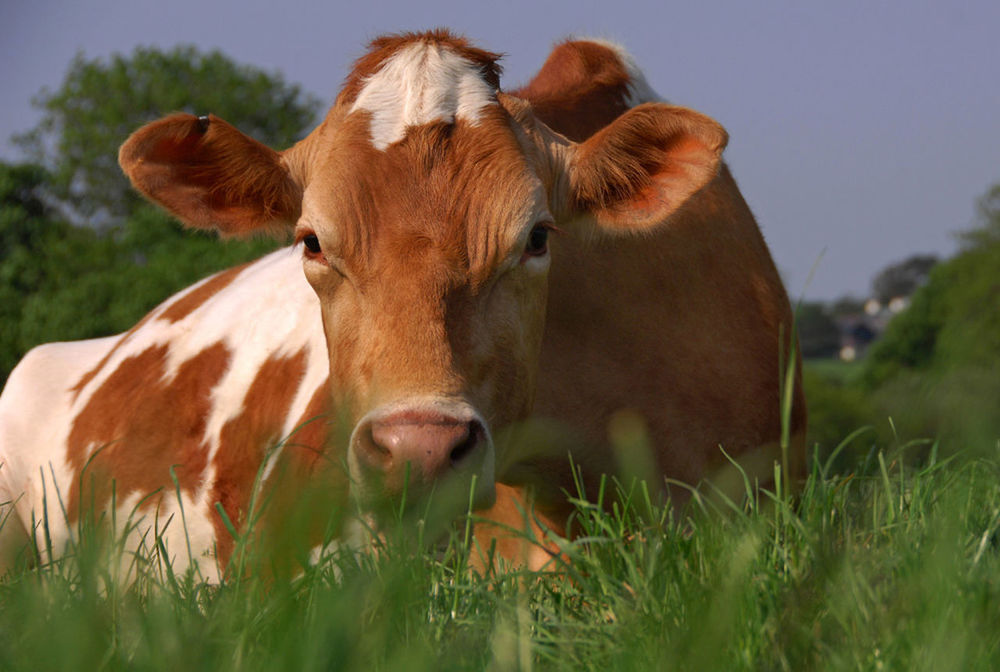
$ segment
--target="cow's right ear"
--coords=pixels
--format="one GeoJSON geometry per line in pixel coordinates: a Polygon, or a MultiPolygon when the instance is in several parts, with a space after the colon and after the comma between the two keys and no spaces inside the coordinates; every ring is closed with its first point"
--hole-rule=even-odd
{"type": "Polygon", "coordinates": [[[646,103],[630,110],[580,144],[572,146],[569,155],[569,200],[572,212],[581,215],[591,215],[604,230],[638,232],[658,225],[698,191],[714,179],[720,169],[722,152],[727,143],[727,133],[717,122],[693,110],[659,103],[646,103]]]}
{"type": "Polygon", "coordinates": [[[214,228],[224,234],[241,235],[296,224],[301,209],[301,188],[292,178],[281,154],[252,139],[218,117],[176,114],[148,124],[132,134],[119,150],[119,163],[135,188],[179,218],[186,225],[197,228],[214,228]]]}

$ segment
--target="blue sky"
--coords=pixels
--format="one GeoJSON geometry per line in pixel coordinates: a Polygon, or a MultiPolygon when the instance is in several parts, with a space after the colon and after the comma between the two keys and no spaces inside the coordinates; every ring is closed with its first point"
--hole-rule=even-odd
{"type": "Polygon", "coordinates": [[[670,100],[716,117],[731,133],[727,159],[762,228],[792,295],[827,299],[848,293],[863,297],[875,272],[917,251],[949,254],[954,248],[952,233],[973,225],[975,199],[1000,177],[1000,1],[984,0],[969,2],[665,2],[512,0],[486,3],[425,0],[418,2],[359,2],[152,0],[6,0],[0,4],[0,159],[18,158],[7,138],[38,121],[29,99],[43,87],[58,88],[72,55],[80,51],[91,57],[130,51],[135,45],[192,43],[203,48],[219,48],[237,60],[280,72],[323,99],[332,100],[350,64],[370,38],[382,33],[447,25],[485,48],[505,53],[506,86],[524,82],[543,61],[553,41],[572,34],[608,37],[623,43],[635,56],[654,88],[670,100]],[[818,260],[817,271],[807,287],[809,271],[818,260]]]}

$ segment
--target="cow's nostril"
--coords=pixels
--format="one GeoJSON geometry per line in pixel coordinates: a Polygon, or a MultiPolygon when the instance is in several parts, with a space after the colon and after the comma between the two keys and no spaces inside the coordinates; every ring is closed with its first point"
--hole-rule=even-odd
{"type": "Polygon", "coordinates": [[[485,434],[481,425],[476,421],[471,421],[468,426],[468,432],[465,438],[453,447],[449,455],[450,465],[457,468],[463,460],[471,453],[484,437],[485,434]]]}
{"type": "Polygon", "coordinates": [[[391,445],[386,442],[383,437],[377,436],[375,431],[371,424],[364,428],[363,441],[366,448],[371,452],[373,457],[383,460],[391,459],[392,455],[391,445]]]}

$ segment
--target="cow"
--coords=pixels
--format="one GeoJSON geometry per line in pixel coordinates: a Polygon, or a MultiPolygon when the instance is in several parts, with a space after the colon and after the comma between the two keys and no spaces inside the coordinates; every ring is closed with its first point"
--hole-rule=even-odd
{"type": "Polygon", "coordinates": [[[758,227],[721,157],[728,135],[717,122],[695,111],[662,102],[624,48],[606,41],[580,39],[559,43],[531,82],[509,93],[500,89],[498,57],[445,30],[378,37],[356,62],[327,116],[306,138],[280,153],[262,145],[215,116],[172,115],[138,129],[121,147],[119,163],[137,189],[189,226],[239,236],[265,231],[291,232],[296,242],[253,263],[219,273],[169,298],[123,335],[33,348],[12,373],[0,400],[0,553],[9,564],[17,550],[33,542],[43,560],[62,551],[85,516],[111,512],[132,550],[159,536],[176,572],[189,568],[219,579],[235,553],[233,530],[279,530],[308,491],[306,546],[351,535],[352,519],[376,530],[405,500],[451,519],[475,508],[478,555],[541,569],[557,553],[553,535],[573,535],[567,493],[596,486],[602,474],[620,474],[626,461],[608,436],[624,426],[645,437],[647,474],[656,482],[724,481],[731,455],[751,477],[766,482],[783,450],[792,476],[802,471],[806,419],[788,298],[758,227]],[[338,519],[331,534],[327,521],[332,511],[357,511],[338,519]],[[782,427],[782,394],[790,401],[788,426],[782,427]],[[257,517],[254,503],[267,494],[266,513],[257,517]]]}

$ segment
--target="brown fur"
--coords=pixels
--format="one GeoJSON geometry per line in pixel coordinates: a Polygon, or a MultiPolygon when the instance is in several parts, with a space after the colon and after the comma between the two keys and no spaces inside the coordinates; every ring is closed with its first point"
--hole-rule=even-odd
{"type": "MultiPolygon", "coordinates": [[[[660,227],[640,238],[593,236],[587,231],[570,230],[553,255],[549,306],[536,410],[582,432],[592,446],[607,440],[607,425],[616,409],[637,410],[646,421],[652,446],[659,447],[657,460],[664,475],[691,484],[719,470],[725,462],[717,445],[736,457],[759,446],[770,446],[762,469],[749,475],[769,483],[780,434],[778,360],[783,351],[787,362],[792,317],[787,297],[760,231],[728,170],[724,166],[718,176],[660,227]],[[581,323],[590,325],[585,338],[579,333],[581,323]]],[[[541,119],[555,130],[583,142],[609,125],[624,107],[623,71],[613,50],[594,42],[559,45],[533,81],[518,92],[530,101],[541,119]],[[604,104],[579,105],[581,86],[604,104]]],[[[793,477],[803,476],[806,409],[801,383],[801,364],[797,350],[791,423],[790,470],[793,477]]],[[[591,478],[616,466],[608,453],[595,450],[591,478]]],[[[709,144],[726,141],[723,135],[709,144]]]]}
{"type": "Polygon", "coordinates": [[[315,391],[305,411],[296,424],[296,431],[285,441],[274,468],[264,485],[261,500],[262,518],[255,531],[264,547],[274,550],[267,559],[271,564],[269,571],[276,576],[290,576],[307,564],[313,547],[340,533],[343,515],[349,508],[349,486],[343,452],[336,448],[344,443],[342,437],[335,437],[336,419],[332,413],[329,382],[325,381],[315,391]]]}
{"type": "Polygon", "coordinates": [[[537,74],[528,84],[512,93],[516,97],[531,101],[534,112],[541,121],[557,130],[571,140],[579,142],[588,138],[626,111],[629,80],[628,72],[616,54],[605,46],[589,41],[567,41],[556,46],[537,74]]]}
{"type": "Polygon", "coordinates": [[[155,310],[146,315],[135,325],[124,334],[119,337],[113,346],[92,369],[88,370],[70,389],[74,394],[74,400],[82,392],[95,376],[103,370],[112,356],[148,323],[153,317],[155,310]]]}
{"type": "Polygon", "coordinates": [[[336,229],[313,227],[328,260],[340,273],[316,264],[305,269],[323,304],[328,339],[337,345],[331,348],[331,381],[335,395],[366,409],[402,394],[467,395],[483,409],[504,408],[504,415],[523,414],[530,403],[530,381],[523,358],[514,353],[516,335],[502,336],[522,325],[502,311],[482,316],[493,323],[479,326],[478,303],[499,262],[519,252],[520,233],[532,213],[512,213],[511,205],[530,201],[530,170],[504,109],[497,107],[475,129],[461,122],[451,126],[437,125],[411,130],[403,140],[381,153],[369,144],[365,129],[354,130],[349,119],[318,172],[330,187],[304,211],[303,221],[338,221],[336,229]],[[343,272],[362,303],[336,278],[343,272]],[[509,411],[497,402],[500,398],[519,402],[509,411]],[[474,350],[492,345],[499,349],[492,352],[474,350]],[[502,378],[487,377],[502,368],[502,378]]]}
{"type": "Polygon", "coordinates": [[[209,114],[207,125],[195,115],[176,114],[143,127],[124,143],[119,153],[119,162],[137,189],[194,227],[216,229],[227,234],[246,234],[267,227],[294,223],[298,217],[301,194],[278,153],[244,135],[218,117],[209,114]]]}
{"type": "Polygon", "coordinates": [[[484,576],[491,570],[491,559],[494,565],[498,559],[517,566],[553,570],[558,568],[559,548],[551,543],[551,535],[566,536],[565,519],[558,516],[548,517],[536,503],[534,489],[522,485],[514,486],[498,483],[497,488],[497,503],[486,512],[480,512],[494,524],[481,524],[476,527],[475,546],[471,555],[472,566],[484,576]]]}
{"type": "Polygon", "coordinates": [[[154,346],[120,363],[74,420],[68,442],[67,462],[75,473],[65,506],[70,523],[78,518],[81,504],[87,509],[105,507],[111,498],[111,480],[115,480],[116,498],[120,501],[133,492],[144,496],[159,493],[149,504],[173,495],[174,485],[169,472],[173,465],[181,489],[190,495],[200,486],[207,460],[207,447],[203,441],[205,422],[211,404],[209,393],[226,369],[231,354],[218,343],[183,363],[175,376],[170,381],[164,380],[167,346],[154,346]]]}
{"type": "Polygon", "coordinates": [[[725,131],[713,121],[693,111],[660,104],[649,103],[633,109],[578,146],[571,170],[571,188],[574,210],[593,213],[600,224],[618,230],[644,230],[659,223],[715,176],[727,138],[725,131]]]}
{"type": "MultiPolygon", "coordinates": [[[[282,438],[280,432],[305,370],[305,352],[300,352],[290,357],[273,357],[264,363],[247,392],[241,414],[226,423],[221,432],[219,448],[213,460],[216,476],[210,501],[220,503],[231,523],[239,530],[246,523],[254,482],[269,450],[274,448],[282,438]]],[[[225,567],[235,543],[220,515],[214,518],[219,563],[225,567]]]]}
{"type": "Polygon", "coordinates": [[[331,413],[330,386],[328,378],[315,390],[305,411],[296,424],[296,431],[285,443],[285,453],[309,469],[315,468],[317,463],[323,459],[332,459],[322,449],[327,446],[330,433],[331,413]]]}
{"type": "MultiPolygon", "coordinates": [[[[370,142],[368,113],[350,113],[350,103],[385,60],[416,39],[458,51],[494,86],[497,58],[443,32],[378,39],[357,65],[325,122],[297,146],[277,155],[212,117],[205,133],[197,119],[179,114],[137,131],[122,149],[122,164],[138,188],[193,226],[240,232],[298,219],[298,239],[315,234],[323,250],[304,256],[305,273],[320,300],[329,349],[332,411],[354,422],[373,408],[420,396],[461,400],[475,408],[493,429],[512,425],[533,411],[575,433],[573,456],[590,488],[601,473],[616,473],[621,465],[608,446],[607,425],[620,411],[634,412],[644,420],[659,475],[695,484],[724,462],[719,446],[739,457],[780,440],[778,359],[789,358],[791,314],[785,293],[755,221],[720,158],[727,136],[718,124],[697,112],[662,104],[647,104],[626,112],[627,71],[612,50],[594,43],[568,43],[558,48],[537,79],[519,92],[527,101],[499,94],[474,126],[462,120],[410,128],[402,139],[380,152],[370,142]],[[564,233],[552,236],[549,281],[523,256],[530,229],[551,216],[564,233]]],[[[253,382],[244,416],[235,420],[215,466],[223,479],[216,496],[235,520],[241,520],[261,453],[290,397],[271,382],[296,377],[295,360],[276,360],[253,382]]],[[[573,488],[564,443],[539,443],[530,450],[515,442],[498,459],[499,500],[486,515],[501,523],[517,523],[518,503],[533,506],[544,526],[563,533],[569,511],[563,492],[573,488]]],[[[495,539],[506,557],[536,565],[550,555],[512,547],[510,537],[484,525],[478,533],[483,541],[495,539]]],[[[795,380],[793,415],[793,470],[800,466],[806,415],[799,380],[795,380]]],[[[125,362],[121,376],[133,375],[159,395],[157,378],[125,362]]],[[[312,469],[294,462],[288,472],[304,477],[312,469]]],[[[159,354],[150,350],[148,365],[155,374],[159,354]]],[[[104,408],[86,426],[109,420],[104,408]]],[[[172,422],[198,424],[185,416],[172,422]]]]}
{"type": "Polygon", "coordinates": [[[207,279],[199,286],[172,303],[160,314],[157,318],[173,322],[179,322],[235,280],[248,264],[244,264],[221,272],[207,279]]]}

